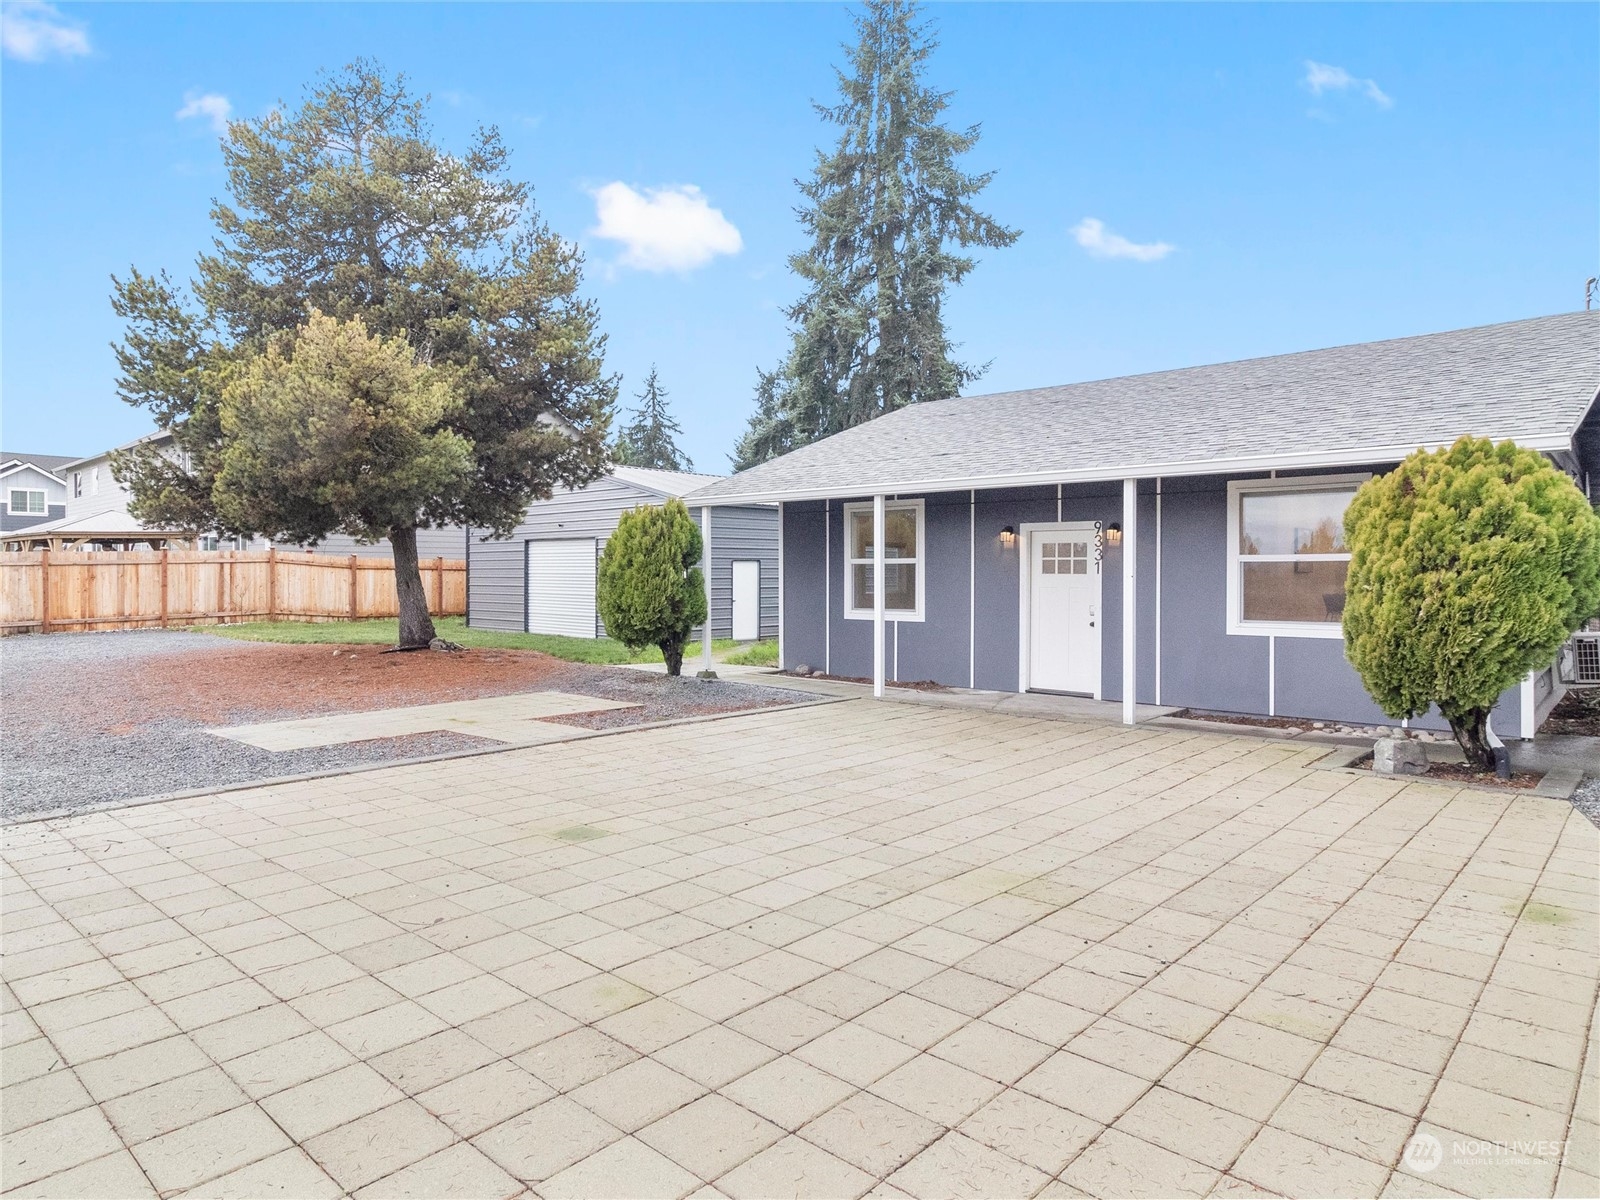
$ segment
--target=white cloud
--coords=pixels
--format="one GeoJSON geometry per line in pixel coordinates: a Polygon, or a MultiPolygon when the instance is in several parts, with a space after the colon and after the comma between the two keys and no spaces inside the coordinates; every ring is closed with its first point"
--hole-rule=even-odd
{"type": "Polygon", "coordinates": [[[1109,259],[1129,259],[1141,262],[1153,262],[1164,258],[1176,248],[1167,242],[1137,243],[1108,230],[1101,220],[1086,216],[1071,231],[1078,244],[1093,257],[1109,259]]]}
{"type": "Polygon", "coordinates": [[[67,58],[88,55],[91,49],[86,31],[81,23],[64,17],[54,6],[41,0],[12,0],[0,7],[0,43],[6,56],[30,62],[42,62],[52,58],[67,58]]]}
{"type": "Polygon", "coordinates": [[[639,191],[619,181],[606,184],[594,192],[598,223],[590,232],[593,236],[622,243],[621,265],[652,272],[687,271],[704,265],[716,256],[737,254],[742,248],[741,234],[719,209],[711,207],[700,189],[692,185],[668,185],[639,191]]]}
{"type": "Polygon", "coordinates": [[[219,93],[203,93],[192,91],[185,94],[185,104],[174,114],[178,120],[203,119],[209,122],[213,130],[219,134],[227,132],[227,124],[232,112],[231,103],[226,96],[219,93]]]}
{"type": "Polygon", "coordinates": [[[1373,79],[1357,77],[1342,67],[1306,60],[1306,72],[1303,82],[1305,87],[1314,95],[1321,95],[1327,92],[1339,92],[1354,91],[1365,96],[1381,108],[1391,108],[1394,102],[1373,79]]]}

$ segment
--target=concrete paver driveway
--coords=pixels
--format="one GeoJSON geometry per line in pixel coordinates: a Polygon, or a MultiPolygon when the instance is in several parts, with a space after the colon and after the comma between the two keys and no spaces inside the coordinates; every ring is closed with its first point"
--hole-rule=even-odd
{"type": "Polygon", "coordinates": [[[50,1196],[806,1196],[1550,1195],[1596,1194],[1596,830],[1564,803],[1307,770],[1314,746],[854,701],[149,805],[5,831],[4,1185],[12,1194],[50,1196]]]}

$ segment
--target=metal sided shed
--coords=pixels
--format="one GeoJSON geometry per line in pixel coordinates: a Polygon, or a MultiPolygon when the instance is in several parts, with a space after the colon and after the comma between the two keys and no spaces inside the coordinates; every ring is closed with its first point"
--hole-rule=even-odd
{"type": "MultiPolygon", "coordinates": [[[[605,635],[594,598],[598,559],[623,513],[642,504],[659,504],[717,481],[717,476],[619,466],[583,489],[559,491],[548,500],[535,502],[508,538],[484,538],[468,531],[468,626],[475,628],[594,637],[605,635]]],[[[717,510],[710,576],[712,636],[749,640],[778,636],[778,511],[776,505],[751,504],[717,510]]],[[[691,513],[700,521],[702,512],[691,505],[691,513]]]]}

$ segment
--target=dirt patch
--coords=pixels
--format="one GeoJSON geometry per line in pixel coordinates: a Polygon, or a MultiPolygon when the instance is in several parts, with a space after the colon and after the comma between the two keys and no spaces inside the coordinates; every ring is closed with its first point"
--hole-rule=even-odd
{"type": "Polygon", "coordinates": [[[94,728],[119,734],[158,716],[226,724],[234,710],[247,710],[256,721],[447,702],[559,687],[574,665],[537,652],[480,650],[458,653],[396,654],[375,646],[306,646],[232,643],[220,640],[207,648],[107,665],[93,709],[81,714],[94,728]]]}
{"type": "Polygon", "coordinates": [[[558,691],[619,701],[632,707],[563,722],[581,728],[607,728],[816,700],[810,694],[768,686],[679,678],[627,668],[571,663],[536,651],[475,649],[459,653],[385,654],[379,646],[289,645],[241,642],[186,631],[56,634],[6,640],[5,675],[9,694],[29,699],[5,705],[0,743],[0,815],[67,810],[150,796],[411,757],[500,746],[479,738],[443,732],[276,753],[214,736],[207,728],[457,701],[539,691],[558,691]]]}
{"type": "MultiPolygon", "coordinates": [[[[1513,773],[1509,780],[1500,780],[1493,771],[1484,772],[1460,763],[1431,762],[1426,775],[1414,776],[1407,775],[1385,776],[1392,779],[1453,783],[1465,783],[1509,790],[1529,790],[1537,787],[1543,778],[1542,773],[1521,771],[1513,773]]],[[[1372,759],[1369,754],[1350,765],[1357,769],[1372,770],[1372,759]]]]}
{"type": "Polygon", "coordinates": [[[1546,734],[1589,736],[1600,736],[1600,688],[1572,689],[1558,702],[1541,728],[1540,732],[1546,734]]]}

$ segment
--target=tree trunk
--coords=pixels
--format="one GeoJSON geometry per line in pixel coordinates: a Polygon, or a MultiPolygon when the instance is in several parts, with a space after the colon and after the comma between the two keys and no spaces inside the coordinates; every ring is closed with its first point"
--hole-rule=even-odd
{"type": "Polygon", "coordinates": [[[1486,772],[1495,770],[1495,758],[1493,750],[1488,741],[1487,730],[1489,710],[1480,708],[1467,710],[1455,715],[1447,715],[1453,735],[1464,754],[1469,766],[1486,772]]]}
{"type": "Polygon", "coordinates": [[[393,563],[399,610],[399,629],[398,646],[402,649],[427,648],[437,635],[429,612],[426,591],[421,580],[418,562],[416,527],[393,527],[388,534],[393,550],[393,563]]]}
{"type": "Polygon", "coordinates": [[[680,639],[658,642],[666,665],[666,671],[669,676],[679,676],[681,672],[685,642],[680,639]]]}

